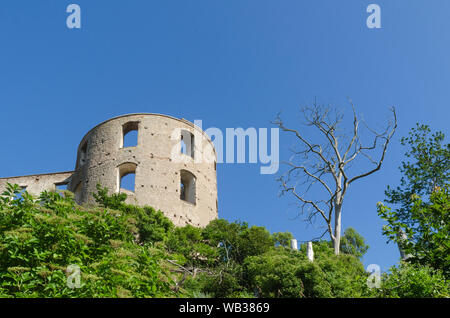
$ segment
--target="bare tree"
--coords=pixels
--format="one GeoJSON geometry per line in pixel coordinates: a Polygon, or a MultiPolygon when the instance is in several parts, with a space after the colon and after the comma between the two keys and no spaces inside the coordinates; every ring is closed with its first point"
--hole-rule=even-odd
{"type": "Polygon", "coordinates": [[[333,243],[335,254],[339,254],[340,248],[342,207],[344,198],[350,185],[357,180],[369,176],[380,169],[384,160],[387,148],[393,136],[397,126],[397,121],[395,109],[391,108],[393,118],[389,120],[382,132],[378,132],[372,129],[363,121],[358,118],[354,105],[350,102],[353,112],[353,121],[351,133],[347,134],[341,128],[344,117],[339,111],[315,103],[310,107],[301,108],[306,121],[304,125],[314,128],[315,135],[307,136],[304,131],[288,128],[282,120],[279,114],[274,122],[281,130],[294,135],[298,149],[292,149],[293,154],[287,163],[288,169],[279,179],[281,186],[282,194],[290,193],[296,198],[299,206],[299,215],[307,215],[307,221],[312,223],[318,215],[326,222],[326,229],[319,238],[321,238],[328,232],[333,243]],[[361,121],[371,136],[369,142],[362,136],[360,126],[361,121]],[[367,168],[367,163],[361,164],[357,158],[363,158],[371,167],[367,168]],[[309,193],[312,187],[318,188],[313,195],[309,193]],[[351,175],[350,170],[357,170],[358,172],[351,175]],[[378,153],[376,160],[373,156],[378,153]],[[318,136],[320,140],[316,142],[318,136]]]}

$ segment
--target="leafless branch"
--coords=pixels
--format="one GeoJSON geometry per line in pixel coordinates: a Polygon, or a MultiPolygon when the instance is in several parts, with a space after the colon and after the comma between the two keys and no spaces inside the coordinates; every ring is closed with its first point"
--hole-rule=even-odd
{"type": "Polygon", "coordinates": [[[316,129],[323,138],[323,142],[316,143],[309,140],[297,129],[288,128],[282,120],[280,113],[272,123],[278,126],[281,130],[294,135],[300,143],[301,148],[297,150],[292,149],[293,154],[289,161],[285,163],[289,168],[285,174],[279,178],[282,189],[282,194],[291,193],[299,202],[300,214],[307,214],[306,221],[312,223],[319,214],[326,223],[328,229],[320,238],[328,232],[332,240],[339,243],[340,237],[340,216],[343,200],[349,185],[358,179],[363,178],[372,174],[380,169],[385,158],[387,148],[395,132],[397,125],[396,109],[392,108],[393,118],[393,123],[389,123],[384,131],[380,133],[372,129],[363,121],[365,127],[374,136],[372,142],[368,145],[363,145],[360,135],[360,122],[353,102],[349,99],[353,113],[351,135],[348,139],[342,132],[339,127],[343,119],[343,115],[335,110],[333,118],[330,108],[323,107],[314,102],[312,106],[302,108],[306,126],[316,129]],[[359,155],[367,159],[374,167],[365,172],[352,177],[348,177],[348,169],[352,163],[359,155]],[[312,199],[308,193],[315,184],[320,184],[327,199],[312,199]],[[381,154],[378,160],[370,152],[381,148],[381,154]],[[332,220],[334,215],[335,221],[335,227],[333,232],[332,220]],[[345,139],[349,142],[341,145],[345,139]],[[297,163],[298,159],[304,162],[297,163]],[[302,191],[297,190],[302,186],[302,191]]]}
{"type": "Polygon", "coordinates": [[[376,142],[378,138],[383,139],[385,140],[384,144],[382,148],[382,153],[380,159],[376,163],[376,167],[373,169],[361,174],[354,177],[348,181],[348,185],[355,181],[361,178],[368,176],[372,174],[380,169],[384,160],[386,154],[387,148],[394,134],[397,127],[397,117],[396,115],[395,108],[392,108],[392,110],[394,118],[394,123],[392,128],[389,132],[389,128],[382,134],[376,135],[374,143],[374,147],[376,146],[376,142]]]}

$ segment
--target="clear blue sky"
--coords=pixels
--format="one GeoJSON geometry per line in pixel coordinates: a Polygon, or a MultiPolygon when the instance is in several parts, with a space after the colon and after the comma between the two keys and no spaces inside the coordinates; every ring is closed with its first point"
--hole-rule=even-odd
{"type": "MultiPolygon", "coordinates": [[[[271,127],[270,122],[281,109],[285,117],[293,119],[298,115],[298,106],[311,103],[316,97],[321,103],[345,106],[347,96],[351,97],[362,115],[372,123],[381,125],[389,115],[388,107],[395,105],[398,112],[399,126],[395,140],[388,151],[384,166],[380,172],[353,185],[344,204],[343,225],[355,227],[367,240],[370,247],[363,264],[379,263],[384,271],[398,261],[399,252],[381,234],[382,223],[376,212],[376,202],[383,200],[386,184],[396,185],[400,177],[398,170],[404,151],[397,141],[418,121],[448,133],[450,90],[450,0],[349,1],[233,0],[154,1],[146,0],[119,1],[55,0],[2,0],[0,6],[0,132],[3,137],[0,160],[0,177],[73,170],[77,146],[84,134],[95,125],[113,116],[138,112],[162,113],[191,120],[203,119],[203,127],[271,127]],[[80,4],[82,11],[82,30],[69,30],[66,26],[66,6],[71,3],[80,4]],[[367,17],[366,8],[372,2],[381,6],[382,29],[367,29],[365,22],[367,17]]],[[[298,240],[308,240],[320,233],[299,220],[292,220],[291,198],[277,196],[279,188],[274,175],[259,175],[259,165],[220,164],[218,168],[219,214],[222,219],[247,221],[251,224],[265,226],[272,232],[290,230],[298,240]]],[[[281,136],[281,160],[287,159],[291,139],[281,136]]]]}

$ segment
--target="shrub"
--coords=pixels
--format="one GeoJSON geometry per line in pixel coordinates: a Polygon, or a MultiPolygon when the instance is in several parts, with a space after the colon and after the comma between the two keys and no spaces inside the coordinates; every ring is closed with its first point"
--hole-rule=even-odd
{"type": "Polygon", "coordinates": [[[135,244],[135,237],[132,230],[135,222],[135,215],[107,208],[95,208],[87,209],[77,206],[70,195],[64,197],[55,192],[43,192],[37,201],[25,192],[19,196],[16,187],[10,186],[1,197],[0,208],[0,293],[1,297],[153,297],[174,295],[170,289],[171,276],[160,267],[160,253],[154,253],[147,244],[135,244]],[[67,286],[68,265],[77,265],[81,270],[81,287],[72,289],[67,286]]]}
{"type": "Polygon", "coordinates": [[[390,274],[384,274],[382,278],[381,288],[377,292],[376,296],[386,298],[425,298],[450,297],[450,285],[441,272],[433,269],[426,265],[410,264],[403,261],[399,266],[390,268],[390,274]]]}

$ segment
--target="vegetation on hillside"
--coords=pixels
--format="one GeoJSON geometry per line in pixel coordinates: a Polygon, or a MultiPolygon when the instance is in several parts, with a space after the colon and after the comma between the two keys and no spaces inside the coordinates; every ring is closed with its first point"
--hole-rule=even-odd
{"type": "Polygon", "coordinates": [[[410,296],[412,292],[421,297],[449,296],[448,284],[438,271],[416,267],[401,269],[384,278],[383,288],[370,290],[366,285],[367,275],[359,259],[367,249],[363,239],[353,230],[347,231],[343,238],[345,247],[341,255],[335,255],[330,241],[314,242],[315,260],[311,263],[306,257],[306,246],[302,245],[299,252],[289,249],[290,233],[269,233],[265,228],[238,222],[231,223],[223,219],[215,220],[203,229],[190,226],[176,228],[161,212],[149,207],[138,207],[124,203],[126,196],[121,194],[108,195],[107,190],[99,186],[95,196],[99,207],[85,207],[76,205],[70,192],[43,192],[37,199],[25,192],[21,194],[19,186],[10,185],[0,198],[0,297],[395,297],[410,296]],[[81,274],[80,285],[69,287],[68,283],[73,277],[70,264],[78,266],[81,274]],[[411,277],[419,278],[412,281],[411,277]]]}

